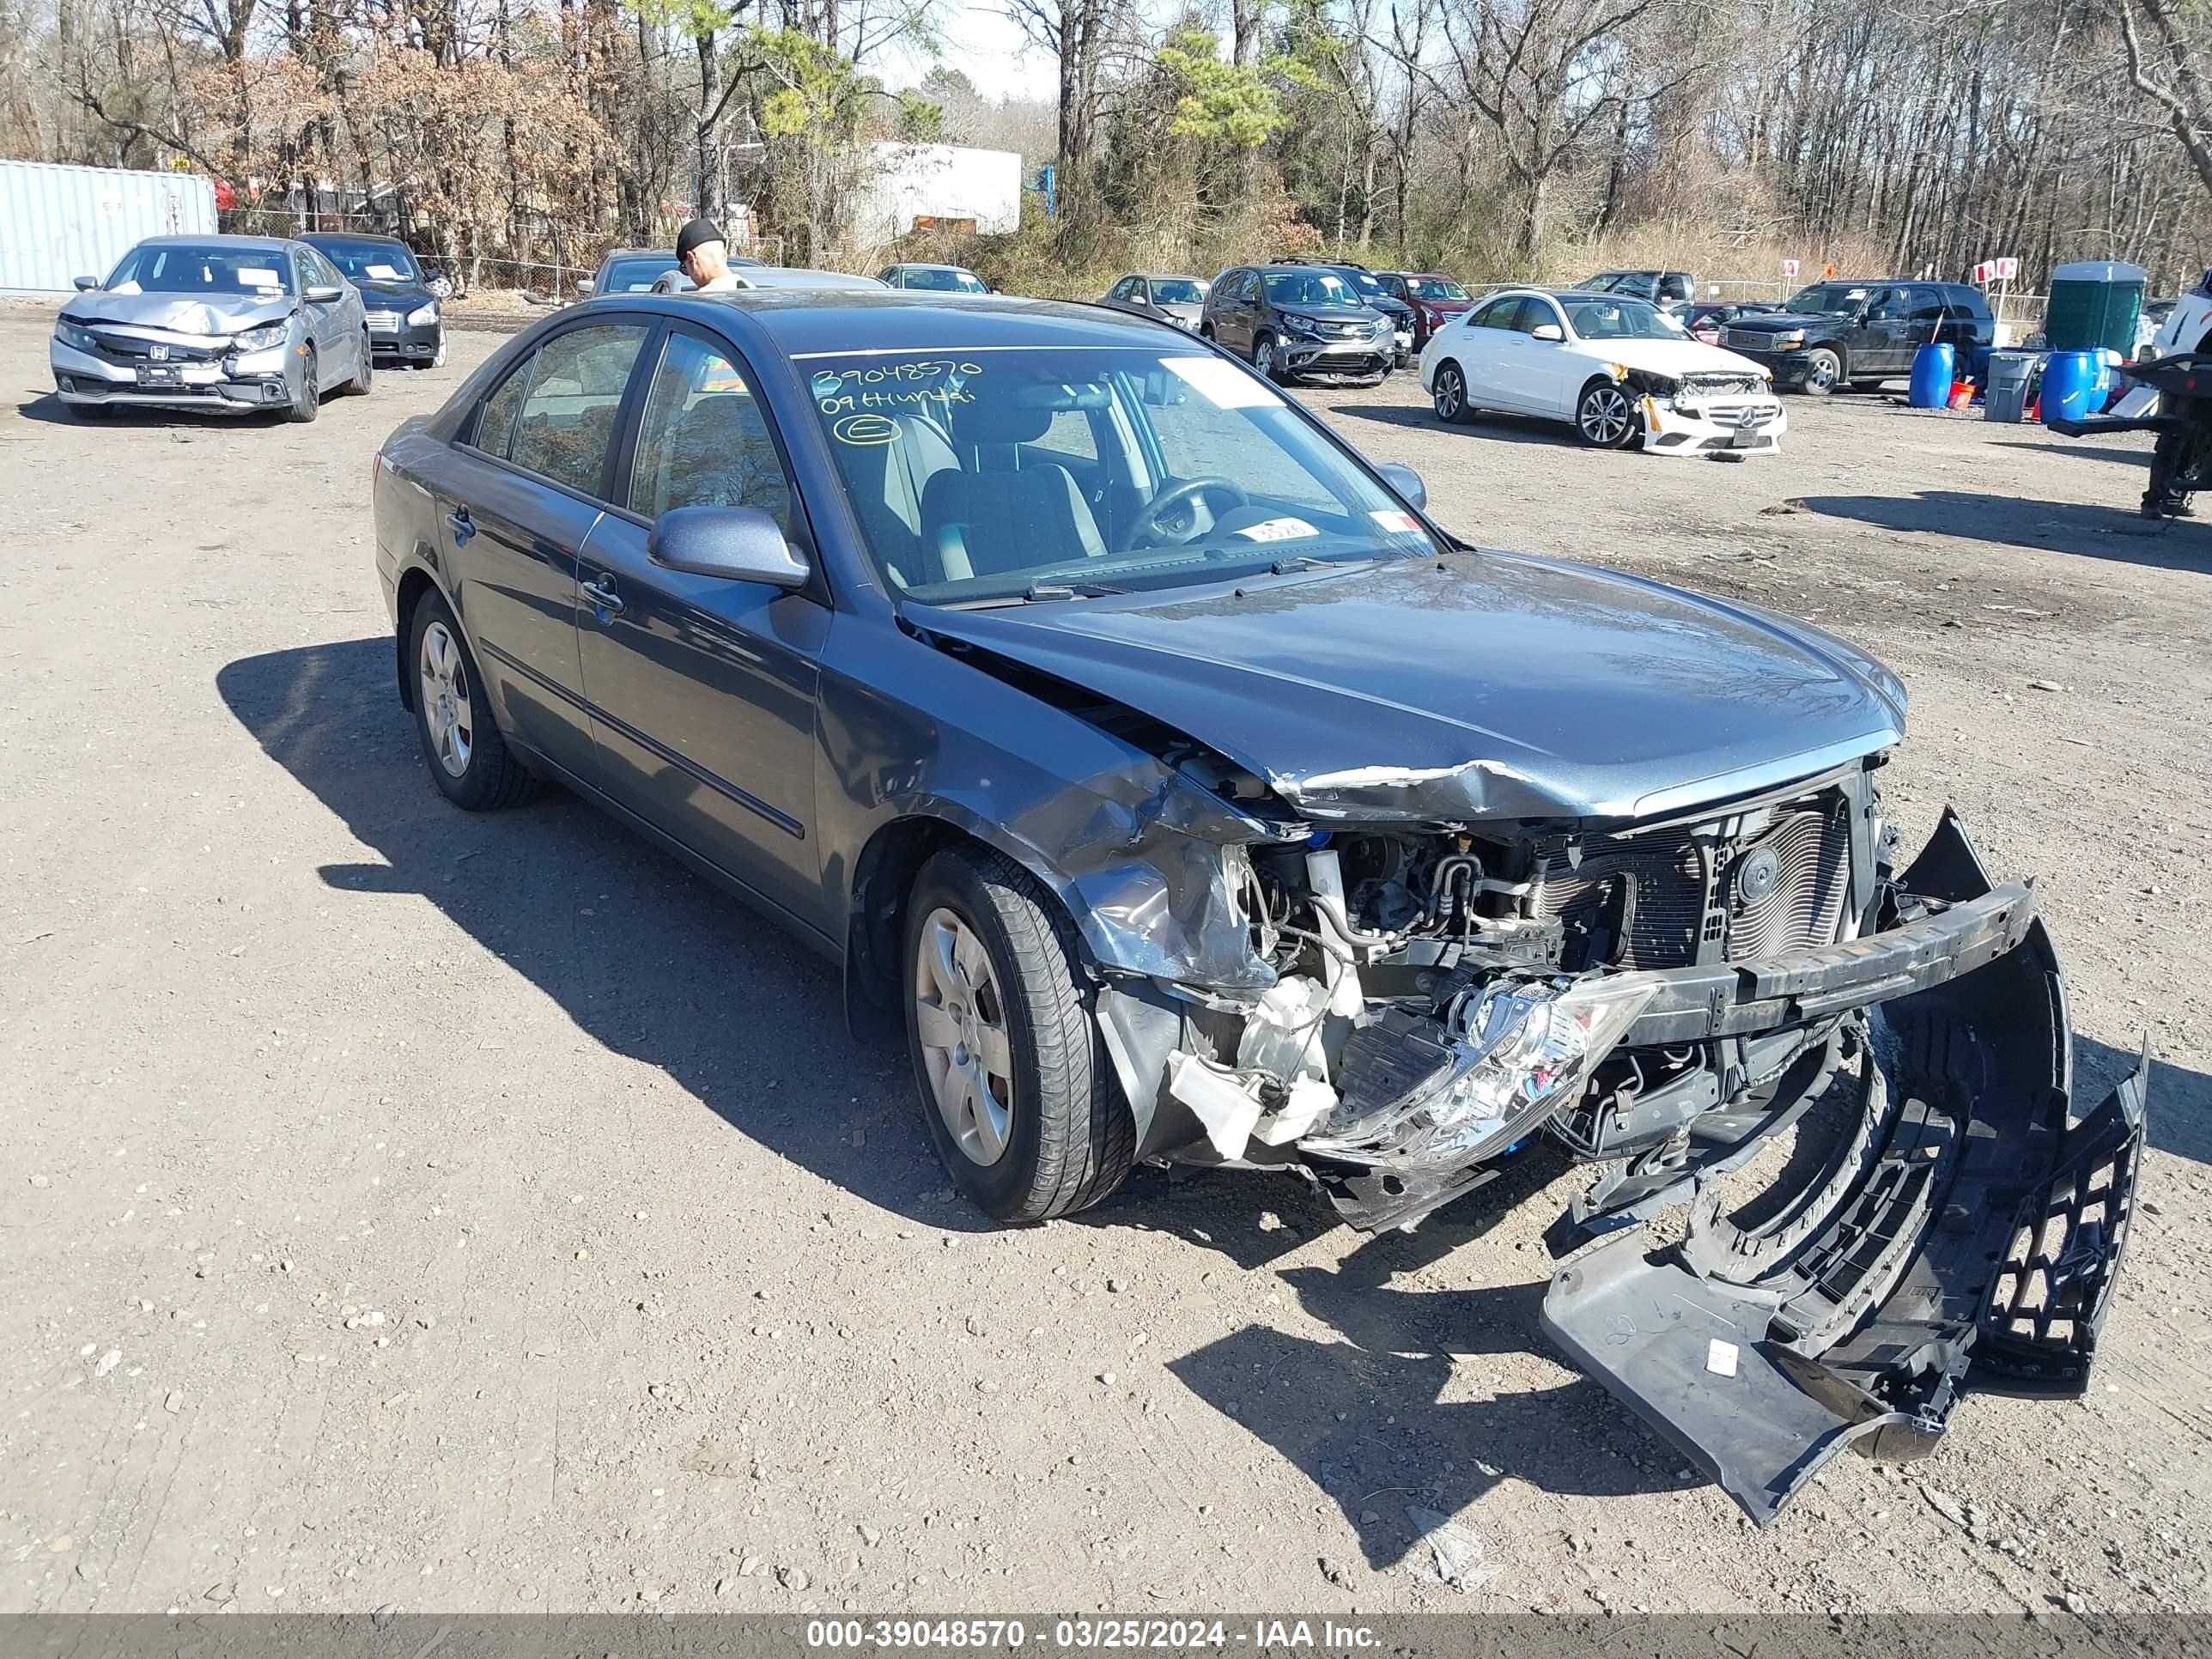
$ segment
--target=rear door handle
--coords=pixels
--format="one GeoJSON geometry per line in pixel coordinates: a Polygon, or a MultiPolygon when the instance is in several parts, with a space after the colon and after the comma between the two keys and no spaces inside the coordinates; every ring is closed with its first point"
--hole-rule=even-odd
{"type": "Polygon", "coordinates": [[[624,601],[610,587],[602,586],[599,581],[586,581],[580,584],[580,592],[592,605],[602,619],[622,613],[625,608],[624,601]]]}
{"type": "Polygon", "coordinates": [[[457,545],[465,543],[477,532],[471,516],[465,507],[456,508],[448,514],[448,522],[457,545]]]}

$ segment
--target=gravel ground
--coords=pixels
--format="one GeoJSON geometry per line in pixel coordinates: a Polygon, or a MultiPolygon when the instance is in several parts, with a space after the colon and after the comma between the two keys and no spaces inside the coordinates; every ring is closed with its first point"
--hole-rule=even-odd
{"type": "Polygon", "coordinates": [[[395,697],[365,502],[371,454],[398,417],[434,406],[495,339],[460,335],[447,372],[389,375],[309,427],[72,422],[45,396],[44,320],[0,319],[0,520],[9,526],[0,617],[0,1074],[7,1079],[0,1257],[0,1607],[8,1610],[827,1608],[1978,1610],[2203,1607],[2212,1542],[2207,1216],[2212,1210],[2212,975],[2202,932],[2212,840],[2212,529],[2134,520],[2147,452],[1849,400],[1793,403],[1787,454],[1735,465],[1589,453],[1536,425],[1435,426],[1413,383],[1304,394],[1370,454],[1420,466],[1442,520],[1478,539],[1617,564],[1819,620],[1881,653],[1911,684],[1915,731],[1887,777],[1914,843],[1953,800],[1999,871],[2033,871],[2070,975],[2087,1095],[2150,1036],[2159,1054],[2142,1212],[2094,1395],[2060,1407],[1975,1398],[1935,1457],[1905,1468],[1844,1458],[1764,1534],[1542,1343],[1534,1318],[1547,1267],[1538,1240],[1571,1182],[1541,1154],[1412,1234],[1362,1241],[1288,1179],[1145,1171],[1100,1212],[1022,1233],[987,1230],[937,1170],[897,1053],[851,1044],[831,978],[772,931],[571,799],[475,819],[442,804],[395,697]],[[1461,1589],[1438,1583],[1409,1512],[1450,1515],[1477,1552],[1461,1589]]]}

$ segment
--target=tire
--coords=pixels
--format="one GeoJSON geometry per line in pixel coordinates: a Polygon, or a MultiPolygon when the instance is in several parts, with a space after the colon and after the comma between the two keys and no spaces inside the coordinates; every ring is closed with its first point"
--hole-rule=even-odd
{"type": "Polygon", "coordinates": [[[441,368],[446,365],[447,354],[447,336],[441,325],[434,354],[428,367],[434,368],[441,368]]]}
{"type": "Polygon", "coordinates": [[[962,846],[933,855],[917,877],[907,905],[902,975],[910,1060],[930,1136],[953,1183],[984,1212],[1000,1221],[1028,1224],[1095,1206],[1118,1188],[1134,1161],[1134,1122],[1115,1083],[1093,1018],[1093,991],[1079,966],[1073,929],[1049,896],[1020,867],[998,854],[962,846]],[[989,1068],[991,1036],[1003,1040],[1004,1074],[989,1068]],[[970,1051],[966,1038],[979,1032],[986,1038],[970,1051]],[[945,1036],[951,1043],[928,1044],[925,1036],[945,1036]]]}
{"type": "Polygon", "coordinates": [[[1844,366],[1842,357],[1832,347],[1814,347],[1807,353],[1807,369],[1802,388],[1808,395],[1827,397],[1844,378],[1844,366]]]}
{"type": "Polygon", "coordinates": [[[1595,448],[1626,449],[1641,435],[1641,423],[1630,395],[1616,382],[1608,379],[1596,380],[1585,387],[1577,402],[1574,425],[1584,443],[1595,448]]]}
{"type": "Polygon", "coordinates": [[[448,799],[466,811],[483,811],[518,805],[535,792],[536,781],[508,749],[499,732],[465,637],[444,598],[432,592],[418,599],[410,617],[408,661],[416,678],[412,691],[417,734],[433,780],[448,799]],[[462,740],[456,745],[441,713],[460,719],[462,740]],[[448,697],[441,710],[437,700],[442,690],[448,697]],[[450,701],[458,690],[459,708],[450,701]]]}
{"type": "Polygon", "coordinates": [[[307,423],[315,421],[319,412],[319,363],[313,347],[308,346],[302,356],[299,385],[286,410],[286,419],[292,423],[307,423]]]}
{"type": "Polygon", "coordinates": [[[1272,334],[1262,332],[1254,338],[1253,365],[1266,379],[1277,385],[1285,384],[1289,377],[1276,355],[1276,343],[1272,334]]]}
{"type": "Polygon", "coordinates": [[[372,392],[374,378],[374,347],[365,330],[362,337],[357,373],[349,384],[349,391],[355,395],[367,396],[372,392]]]}
{"type": "Polygon", "coordinates": [[[1465,423],[1470,417],[1463,374],[1456,362],[1449,359],[1437,367],[1432,382],[1432,406],[1438,420],[1448,424],[1465,423]]]}

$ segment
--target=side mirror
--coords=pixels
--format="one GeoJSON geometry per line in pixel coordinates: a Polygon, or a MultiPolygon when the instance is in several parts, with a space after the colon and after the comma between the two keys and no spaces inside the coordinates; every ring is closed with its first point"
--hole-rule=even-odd
{"type": "Polygon", "coordinates": [[[586,277],[580,277],[575,280],[574,286],[575,290],[580,296],[589,296],[592,290],[592,281],[586,277]]]}
{"type": "Polygon", "coordinates": [[[1531,338],[1548,343],[1562,343],[1565,338],[1564,330],[1559,325],[1553,323],[1543,323],[1536,325],[1531,331],[1531,338]]]}
{"type": "Polygon", "coordinates": [[[1410,466],[1394,461],[1376,464],[1376,471],[1400,497],[1418,509],[1425,509],[1427,496],[1425,482],[1419,473],[1410,466]]]}
{"type": "Polygon", "coordinates": [[[342,298],[344,291],[341,286],[331,284],[310,284],[304,289],[304,297],[311,304],[326,304],[337,301],[342,298]]]}
{"type": "Polygon", "coordinates": [[[94,276],[79,275],[72,279],[76,289],[80,292],[95,290],[100,286],[99,279],[94,276]]]}
{"type": "Polygon", "coordinates": [[[793,590],[805,585],[811,573],[805,561],[790,546],[775,520],[759,508],[697,506],[671,509],[657,520],[648,544],[649,556],[666,568],[730,580],[758,582],[793,590]]]}

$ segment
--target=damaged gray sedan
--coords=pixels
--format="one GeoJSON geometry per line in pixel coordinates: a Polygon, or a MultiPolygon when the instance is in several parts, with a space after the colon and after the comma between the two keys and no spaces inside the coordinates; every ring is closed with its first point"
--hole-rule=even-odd
{"type": "Polygon", "coordinates": [[[396,625],[398,675],[437,787],[464,808],[501,805],[557,777],[779,919],[840,963],[854,1019],[902,1022],[929,1132],[959,1188],[996,1218],[1034,1221],[1097,1203],[1142,1159],[1295,1171],[1358,1228],[1411,1226],[1546,1135],[1598,1170],[1556,1238],[1580,1250],[1554,1280],[1543,1317],[1563,1346],[1764,1520],[1846,1444],[1899,1456],[1930,1445],[1968,1387],[2063,1396],[2082,1389],[2122,1250],[2142,1132],[2143,1077],[2074,1115],[2063,985],[2027,881],[1992,881],[1954,819],[1906,862],[1876,784],[1905,720],[1899,683],[1850,645],[1797,623],[1601,569],[1467,546],[1429,520],[1417,477],[1371,465],[1243,365],[1171,328],[1084,308],[999,299],[769,292],[588,301],[517,337],[434,416],[395,432],[376,471],[377,557],[396,625]],[[1720,1179],[1822,1099],[1851,1119],[1822,1159],[1797,1158],[1753,1219],[1723,1207],[1720,1179]],[[1636,1224],[1686,1203],[1686,1236],[1659,1250],[1636,1224]]]}

